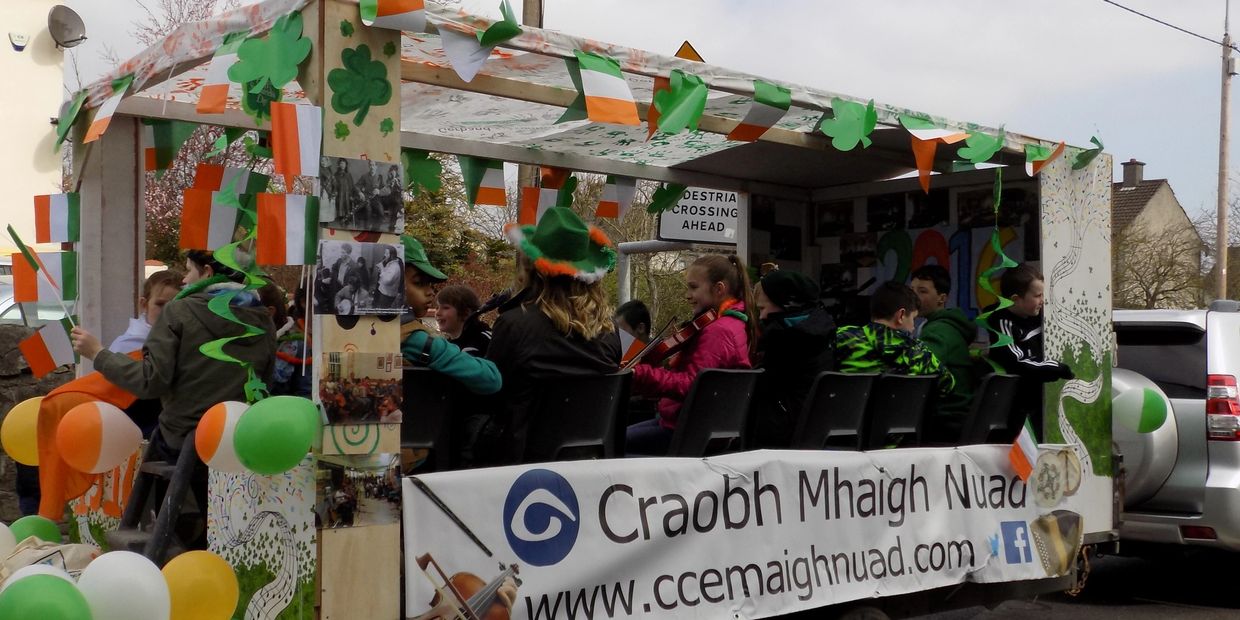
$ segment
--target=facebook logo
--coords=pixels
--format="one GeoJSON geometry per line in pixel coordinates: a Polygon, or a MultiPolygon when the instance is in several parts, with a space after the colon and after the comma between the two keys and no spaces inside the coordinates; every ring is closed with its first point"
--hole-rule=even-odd
{"type": "Polygon", "coordinates": [[[1033,557],[1028,527],[1026,521],[1005,521],[1000,523],[1005,555],[1005,561],[1010,564],[1015,564],[1032,562],[1033,557]]]}

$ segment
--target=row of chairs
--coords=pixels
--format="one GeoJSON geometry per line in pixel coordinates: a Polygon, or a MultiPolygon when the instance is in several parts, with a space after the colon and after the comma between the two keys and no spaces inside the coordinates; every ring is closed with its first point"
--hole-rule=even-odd
{"type": "MultiPolygon", "coordinates": [[[[922,445],[926,413],[933,405],[937,381],[935,377],[824,372],[817,377],[796,422],[791,449],[861,450],[922,445]]],[[[549,382],[535,392],[540,395],[533,405],[526,450],[521,460],[527,463],[623,456],[626,417],[632,373],[628,372],[549,382]]],[[[699,457],[746,449],[752,399],[762,370],[708,369],[699,375],[686,396],[670,446],[668,456],[699,457]]],[[[458,388],[452,380],[427,368],[405,369],[402,447],[430,450],[429,470],[448,470],[450,463],[454,396],[458,388]]],[[[984,378],[976,392],[971,412],[957,440],[945,444],[1010,443],[1024,421],[1014,419],[1012,408],[1017,379],[1013,376],[993,374],[984,378]]]]}

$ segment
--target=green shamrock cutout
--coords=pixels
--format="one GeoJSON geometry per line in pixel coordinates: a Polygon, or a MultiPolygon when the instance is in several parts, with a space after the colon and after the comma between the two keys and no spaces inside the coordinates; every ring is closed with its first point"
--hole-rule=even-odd
{"type": "Polygon", "coordinates": [[[389,41],[384,45],[383,52],[386,57],[391,57],[397,53],[397,48],[395,42],[389,41]]]}
{"type": "Polygon", "coordinates": [[[394,120],[390,117],[386,117],[379,123],[379,128],[384,137],[388,136],[394,129],[394,120]]]}
{"type": "Polygon", "coordinates": [[[231,81],[245,85],[247,93],[258,94],[275,91],[277,100],[282,87],[296,78],[298,66],[309,54],[313,43],[307,38],[302,37],[302,18],[300,13],[292,13],[278,19],[265,38],[247,38],[237,49],[237,62],[228,70],[228,76],[231,81]]]}
{"type": "Polygon", "coordinates": [[[434,193],[439,191],[442,186],[442,164],[436,159],[431,157],[428,151],[414,149],[401,149],[401,159],[405,184],[416,196],[423,191],[434,193]]]}
{"type": "Polygon", "coordinates": [[[341,36],[346,37],[352,37],[355,31],[354,27],[350,21],[346,20],[342,20],[339,25],[341,36]]]}
{"type": "Polygon", "coordinates": [[[819,130],[831,138],[833,147],[841,151],[849,151],[855,148],[859,142],[866,149],[873,143],[869,136],[877,125],[877,115],[873,99],[866,105],[833,97],[832,102],[833,118],[824,118],[819,130]]]}
{"type": "Polygon", "coordinates": [[[499,6],[504,19],[494,22],[484,31],[477,32],[477,37],[482,48],[491,47],[520,35],[522,30],[507,0],[503,0],[499,6]]]}
{"type": "Polygon", "coordinates": [[[342,121],[337,121],[334,127],[334,133],[336,138],[340,140],[345,140],[350,134],[350,130],[347,124],[342,121]]]}
{"type": "Polygon", "coordinates": [[[669,183],[664,183],[653,194],[650,203],[647,208],[647,213],[656,214],[672,209],[687,190],[687,186],[679,184],[669,183]]]}
{"type": "Polygon", "coordinates": [[[688,127],[696,132],[707,98],[707,88],[701,78],[678,70],[672,70],[669,79],[670,88],[656,92],[652,101],[659,114],[657,130],[669,134],[676,134],[688,127]]]}
{"type": "Polygon", "coordinates": [[[957,151],[957,156],[965,159],[975,165],[984,163],[993,157],[1003,147],[1005,132],[1001,127],[1000,134],[996,137],[980,133],[972,133],[966,138],[965,145],[957,151]]]}
{"type": "Polygon", "coordinates": [[[569,175],[560,189],[558,190],[556,202],[556,207],[571,208],[573,203],[574,195],[575,190],[578,184],[576,176],[569,175]]]}
{"type": "Polygon", "coordinates": [[[333,110],[342,115],[357,111],[352,124],[361,127],[372,104],[378,106],[386,104],[391,99],[392,87],[387,77],[387,68],[382,61],[372,60],[371,51],[368,45],[363,44],[355,48],[347,48],[341,51],[342,67],[331,70],[328,75],[328,84],[332,91],[331,103],[333,110]]]}

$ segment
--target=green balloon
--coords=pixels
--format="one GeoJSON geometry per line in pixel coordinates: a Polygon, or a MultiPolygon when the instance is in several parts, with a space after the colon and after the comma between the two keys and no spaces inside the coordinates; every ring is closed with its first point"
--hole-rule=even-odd
{"type": "Polygon", "coordinates": [[[44,620],[91,620],[91,610],[85,598],[75,585],[55,576],[39,574],[18,580],[0,592],[0,618],[26,618],[44,620]]]}
{"type": "Polygon", "coordinates": [[[234,450],[238,459],[248,470],[261,475],[274,475],[286,472],[299,464],[311,448],[320,430],[320,419],[318,409],[311,400],[292,396],[276,396],[262,400],[248,408],[237,421],[234,433],[234,450]]]}
{"type": "Polygon", "coordinates": [[[21,518],[12,523],[9,527],[15,538],[19,542],[29,537],[34,536],[41,540],[58,544],[63,541],[59,527],[52,521],[44,517],[36,515],[30,515],[21,518]]]}

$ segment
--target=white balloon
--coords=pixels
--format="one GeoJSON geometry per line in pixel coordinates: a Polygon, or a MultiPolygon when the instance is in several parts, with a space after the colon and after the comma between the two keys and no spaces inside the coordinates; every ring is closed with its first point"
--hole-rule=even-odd
{"type": "Polygon", "coordinates": [[[103,554],[91,562],[79,577],[77,585],[90,606],[93,620],[169,620],[171,607],[170,596],[167,583],[160,569],[142,555],[127,551],[114,551],[103,554]]]}
{"type": "Polygon", "coordinates": [[[2,563],[12,552],[16,545],[15,535],[11,531],[7,525],[0,523],[0,563],[2,563]]]}
{"type": "Polygon", "coordinates": [[[21,568],[13,572],[4,582],[0,587],[0,593],[14,583],[23,578],[35,575],[51,575],[62,579],[70,583],[74,583],[73,578],[64,570],[60,568],[45,564],[33,564],[21,568]]]}

